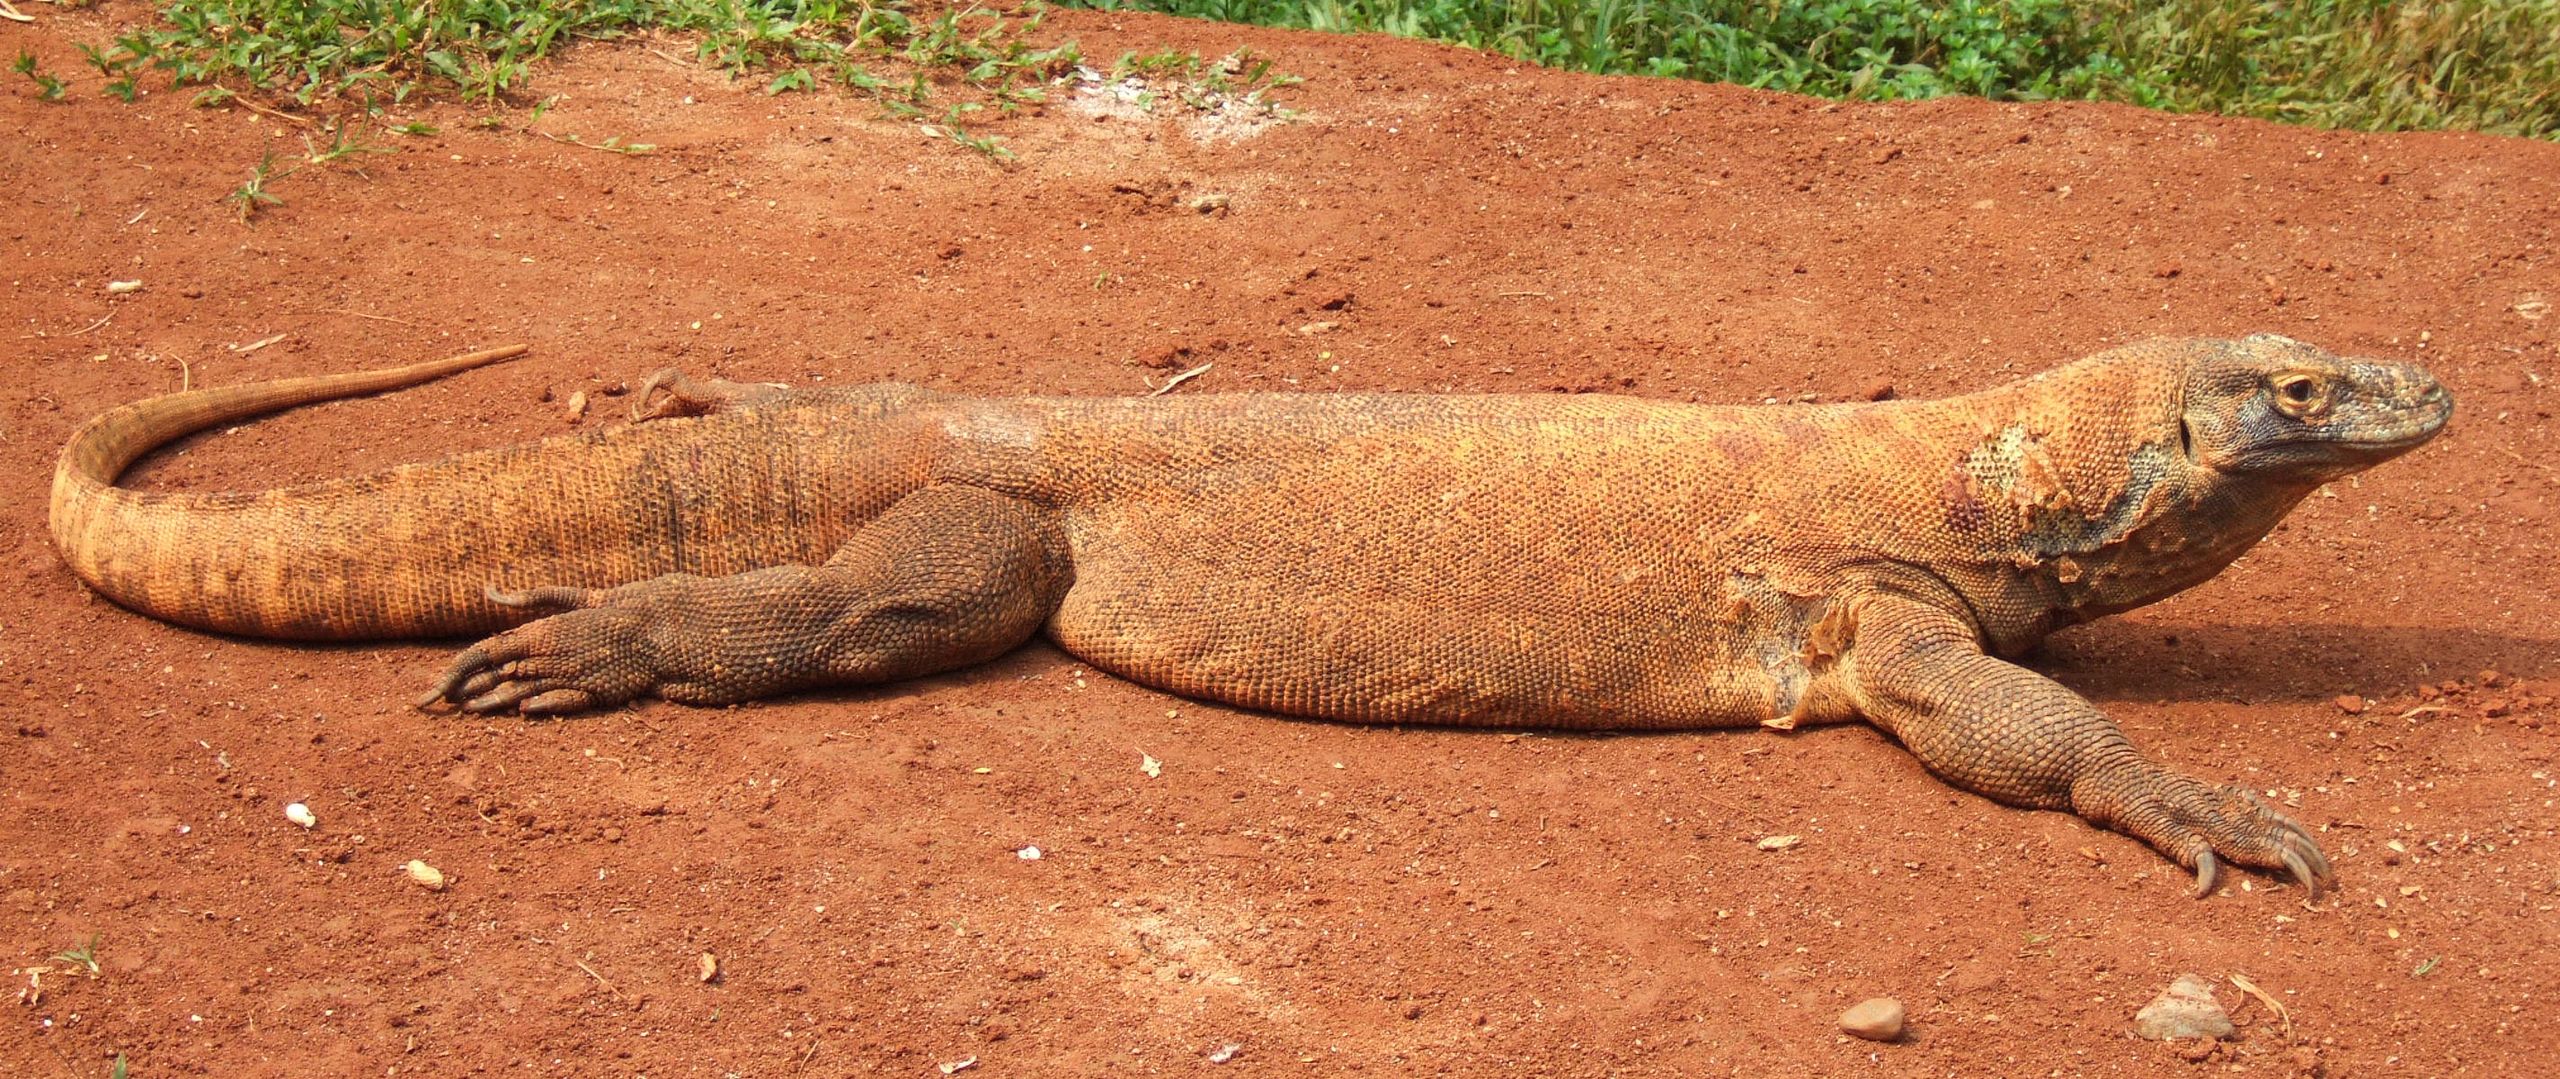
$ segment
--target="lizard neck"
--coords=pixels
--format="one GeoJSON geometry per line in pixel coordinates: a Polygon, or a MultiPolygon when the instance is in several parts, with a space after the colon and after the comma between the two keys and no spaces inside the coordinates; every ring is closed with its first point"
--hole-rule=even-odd
{"type": "Polygon", "coordinates": [[[2183,371],[2139,352],[2103,355],[1967,399],[1972,429],[1945,490],[1951,520],[1972,522],[1977,564],[1996,580],[1975,612],[1988,644],[2003,652],[2022,651],[2056,629],[2157,601],[2209,579],[2261,539],[2310,489],[2227,477],[2191,461],[2182,428],[2183,371]]]}

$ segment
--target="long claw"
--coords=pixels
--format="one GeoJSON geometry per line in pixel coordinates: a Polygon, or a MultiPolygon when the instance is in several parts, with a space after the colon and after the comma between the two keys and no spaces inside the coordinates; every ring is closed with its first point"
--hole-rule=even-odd
{"type": "Polygon", "coordinates": [[[485,668],[490,658],[481,649],[476,648],[460,653],[434,686],[413,704],[414,709],[425,710],[440,701],[458,701],[462,697],[457,691],[469,677],[485,668]]]}
{"type": "Polygon", "coordinates": [[[481,696],[497,686],[505,676],[497,669],[487,669],[473,675],[451,692],[451,697],[458,700],[481,696]]]}
{"type": "Polygon", "coordinates": [[[519,706],[520,712],[527,716],[554,715],[580,711],[593,707],[594,699],[592,695],[581,690],[571,689],[555,689],[524,700],[519,706]]]}
{"type": "Polygon", "coordinates": [[[2214,892],[2218,882],[2218,863],[2214,854],[2209,849],[2199,852],[2195,866],[2196,884],[2192,894],[2193,898],[2202,899],[2208,897],[2214,892]]]}
{"type": "Polygon", "coordinates": [[[674,413],[660,411],[651,406],[651,398],[671,381],[682,377],[677,367],[659,368],[647,376],[631,395],[630,418],[634,424],[669,416],[674,413]]]}
{"type": "Polygon", "coordinates": [[[543,684],[535,682],[511,682],[469,700],[462,705],[464,711],[483,714],[504,710],[513,706],[519,701],[535,695],[546,688],[543,684]]]}
{"type": "Polygon", "coordinates": [[[2299,846],[2302,854],[2316,877],[2322,881],[2334,880],[2335,870],[2319,846],[2306,835],[2299,846]]]}
{"type": "Polygon", "coordinates": [[[2322,886],[2306,861],[2290,844],[2279,848],[2279,856],[2295,879],[2308,893],[2307,901],[2316,903],[2322,894],[2322,886]]]}

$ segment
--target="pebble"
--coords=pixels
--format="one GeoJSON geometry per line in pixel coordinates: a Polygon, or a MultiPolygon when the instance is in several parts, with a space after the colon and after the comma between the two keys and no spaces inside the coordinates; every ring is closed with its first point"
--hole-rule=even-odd
{"type": "Polygon", "coordinates": [[[1839,1023],[1843,1032],[1872,1041],[1887,1042],[1898,1040],[1903,1032],[1905,1014],[1903,1005],[1894,998],[1870,998],[1850,1007],[1840,1016],[1839,1023]]]}
{"type": "Polygon", "coordinates": [[[2209,983],[2194,973],[2182,973],[2153,1000],[2139,1011],[2135,1018],[2137,1033],[2146,1038],[2163,1042],[2201,1038],[2216,1039],[2230,1037],[2235,1030],[2227,1015],[2215,1000],[2209,983]]]}
{"type": "Polygon", "coordinates": [[[446,877],[440,870],[421,860],[414,859],[405,864],[404,869],[408,877],[414,884],[431,891],[442,891],[446,886],[446,877]]]}
{"type": "Polygon", "coordinates": [[[316,827],[317,820],[312,810],[305,803],[295,802],[287,805],[283,811],[288,820],[306,829],[316,827]]]}

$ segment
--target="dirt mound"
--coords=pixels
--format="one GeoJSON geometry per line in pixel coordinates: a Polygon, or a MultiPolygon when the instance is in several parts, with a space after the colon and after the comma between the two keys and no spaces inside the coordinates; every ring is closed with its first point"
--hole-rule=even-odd
{"type": "MultiPolygon", "coordinates": [[[[210,1074],[928,1074],[970,1058],[984,1075],[1199,1073],[1220,1050],[1235,1074],[2185,1074],[2198,1049],[2131,1041],[2131,1015],[2182,970],[2207,974],[2240,1029],[2211,1059],[2259,1074],[2520,1074],[2548,1060],[2560,930],[2554,833],[2554,346],[2560,145],[2458,135],[2362,136],[2089,105],[1839,105],[1717,86],[1558,74],[1425,44],[1080,13],[1052,20],[1096,58],[1168,44],[1214,56],[1246,43],[1307,80],[1279,125],[1056,103],[993,128],[1020,156],[1007,168],[831,96],[766,96],[637,44],[583,48],[539,74],[546,132],[659,146],[625,157],[429,110],[441,133],[392,155],[290,175],[252,226],[221,201],[266,153],[302,154],[296,125],[159,91],[137,104],[0,93],[12,378],[0,438],[14,594],[0,602],[0,943],[10,966],[54,969],[0,1027],[0,1069],[15,1074],[210,1074]],[[2165,761],[2266,789],[2322,833],[2345,893],[2318,911],[2259,876],[2192,903],[2178,871],[2132,840],[1950,791],[1871,729],[1606,737],[1356,728],[1278,720],[1174,699],[1090,673],[1045,645],[951,678],[710,711],[658,704],[557,724],[422,717],[406,708],[448,646],[303,648],[183,632],[96,600],[60,567],[43,528],[53,456],[77,421],[150,392],[530,343],[531,358],[391,397],[324,406],[193,440],[135,482],[207,490],[316,478],[563,431],[575,392],[607,423],[619,388],[656,367],[791,383],[902,379],[982,393],[1135,394],[1206,363],[1180,390],[1588,391],[1755,403],[1959,392],[2142,336],[2264,331],[2433,365],[2462,401],[2449,437],[2318,497],[2224,578],[2170,603],[2063,635],[2039,664],[2104,705],[2165,761]],[[1836,1016],[1870,995],[1903,1000],[1912,1032],[1896,1046],[1847,1039],[1836,1016]],[[96,977],[44,960],[96,933],[96,977]],[[431,892],[403,873],[416,858],[450,878],[431,892]]],[[[3,34],[65,71],[103,27],[52,9],[3,34]]]]}

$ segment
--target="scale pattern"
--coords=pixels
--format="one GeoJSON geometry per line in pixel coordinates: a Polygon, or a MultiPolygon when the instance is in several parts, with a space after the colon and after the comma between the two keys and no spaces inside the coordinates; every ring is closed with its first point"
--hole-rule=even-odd
{"type": "Polygon", "coordinates": [[[1357,722],[1655,729],[1874,721],[1952,783],[2011,804],[2067,810],[2142,838],[2213,883],[2217,858],[2288,871],[2316,891],[2330,872],[2310,834],[2245,791],[2188,778],[2145,758],[2087,701],[2006,659],[2062,626],[2149,603],[2208,579],[2262,537],[2310,490],[2424,443],[2449,419],[2452,400],[2426,371],[2265,337],[2131,345],[2009,384],[1942,401],[1775,408],[1693,406],[1604,396],[1236,395],[1156,399],[960,398],[897,385],[807,392],[653,375],[629,426],[301,487],[216,496],[116,489],[115,474],[157,444],[239,416],[431,379],[502,356],[175,395],[111,411],[73,438],[56,479],[54,534],[75,572],[120,603],[162,618],[236,633],[325,639],[496,632],[458,658],[427,698],[475,711],[568,712],[649,696],[717,704],[822,684],[898,679],[980,662],[1042,631],[1095,666],[1177,693],[1277,712],[1357,722]]]}

